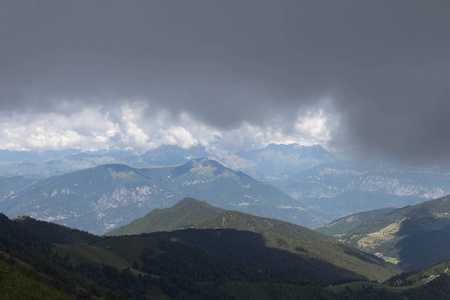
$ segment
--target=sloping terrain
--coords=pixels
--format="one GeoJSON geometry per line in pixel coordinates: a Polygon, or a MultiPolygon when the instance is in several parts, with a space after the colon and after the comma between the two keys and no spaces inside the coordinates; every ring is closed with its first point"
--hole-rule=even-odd
{"type": "Polygon", "coordinates": [[[259,233],[265,233],[284,236],[302,241],[316,241],[321,240],[330,241],[331,239],[310,229],[288,222],[256,216],[236,211],[227,211],[210,205],[206,202],[197,200],[192,198],[185,198],[171,208],[159,210],[153,210],[145,216],[128,224],[106,233],[106,235],[112,236],[117,235],[127,235],[156,232],[161,231],[170,231],[189,228],[204,229],[230,229],[241,230],[259,233]]]}
{"type": "Polygon", "coordinates": [[[341,218],[325,226],[317,228],[315,230],[329,236],[337,237],[346,233],[358,226],[370,223],[375,221],[389,214],[394,213],[400,209],[392,208],[386,208],[384,209],[380,209],[357,213],[341,218]]]}
{"type": "Polygon", "coordinates": [[[298,280],[306,280],[306,278],[315,278],[319,280],[319,276],[315,272],[316,268],[318,273],[337,272],[342,280],[346,277],[351,278],[372,278],[369,280],[385,280],[396,271],[395,267],[387,265],[377,258],[336,242],[321,234],[301,226],[277,220],[259,217],[235,211],[217,211],[207,203],[187,197],[171,208],[152,213],[129,224],[108,233],[108,235],[121,235],[155,232],[147,236],[180,241],[226,258],[237,259],[252,263],[260,267],[270,267],[273,273],[276,268],[279,273],[291,272],[298,273],[307,272],[307,276],[299,275],[298,280]],[[173,224],[182,224],[178,231],[172,232],[156,232],[162,229],[167,231],[176,229],[168,220],[172,220],[173,224]]]}
{"type": "Polygon", "coordinates": [[[143,233],[147,233],[159,231],[169,231],[193,227],[197,222],[223,213],[225,210],[210,205],[206,202],[187,197],[182,200],[170,208],[162,209],[155,209],[143,217],[133,221],[129,224],[120,227],[106,233],[107,236],[122,235],[134,235],[143,233]]]}
{"type": "Polygon", "coordinates": [[[158,232],[145,235],[160,239],[173,240],[196,247],[228,259],[243,261],[264,269],[269,268],[271,273],[278,278],[290,277],[295,280],[319,282],[325,284],[350,279],[365,278],[371,280],[384,281],[400,270],[386,263],[372,255],[361,252],[351,247],[331,241],[300,241],[277,235],[264,234],[226,229],[219,230],[207,229],[187,229],[170,232],[158,232]]]}
{"type": "MultiPolygon", "coordinates": [[[[415,270],[430,266],[443,260],[450,259],[450,219],[450,199],[448,196],[419,204],[388,212],[351,228],[347,228],[340,225],[345,219],[338,220],[321,229],[322,233],[331,230],[336,238],[349,243],[365,251],[376,253],[396,263],[405,270],[415,270]]],[[[360,214],[349,218],[361,217],[360,214]]]]}
{"type": "Polygon", "coordinates": [[[388,265],[375,257],[339,243],[326,241],[299,241],[279,236],[226,229],[218,230],[189,229],[171,232],[161,232],[148,235],[100,238],[69,228],[24,217],[13,221],[0,214],[0,284],[2,297],[9,299],[127,299],[340,299],[440,299],[449,292],[448,261],[419,272],[395,276],[382,285],[360,280],[381,280],[396,270],[394,266],[388,265]],[[392,286],[407,284],[423,276],[427,279],[419,279],[419,284],[397,288],[392,286]],[[65,244],[49,243],[54,233],[60,233],[56,240],[65,244]],[[348,282],[344,285],[324,289],[330,283],[348,282]]]}
{"type": "Polygon", "coordinates": [[[8,197],[14,196],[17,192],[24,189],[34,182],[34,180],[20,176],[14,176],[8,177],[0,176],[0,203],[4,199],[8,197]]]}

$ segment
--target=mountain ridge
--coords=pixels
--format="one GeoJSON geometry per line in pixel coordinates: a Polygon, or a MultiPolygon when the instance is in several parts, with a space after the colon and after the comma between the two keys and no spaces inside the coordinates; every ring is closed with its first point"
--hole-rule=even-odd
{"type": "Polygon", "coordinates": [[[271,185],[257,181],[240,172],[236,172],[214,161],[206,159],[195,159],[179,165],[167,167],[149,167],[136,169],[125,165],[115,164],[108,164],[47,178],[3,200],[0,204],[0,209],[11,217],[29,215],[34,218],[49,221],[99,234],[143,216],[144,212],[157,208],[164,208],[175,204],[177,200],[190,196],[203,200],[211,200],[213,205],[226,209],[235,209],[245,212],[310,225],[314,222],[314,213],[302,209],[297,202],[271,185]]]}
{"type": "Polygon", "coordinates": [[[190,197],[183,199],[172,207],[157,211],[153,210],[143,217],[136,220],[128,224],[106,233],[107,236],[124,235],[131,235],[156,232],[161,231],[171,231],[189,228],[196,229],[231,229],[248,231],[258,233],[263,233],[281,235],[301,241],[317,241],[321,240],[330,241],[331,239],[313,230],[291,223],[279,220],[255,216],[237,211],[225,210],[215,207],[204,201],[200,201],[190,197]]]}

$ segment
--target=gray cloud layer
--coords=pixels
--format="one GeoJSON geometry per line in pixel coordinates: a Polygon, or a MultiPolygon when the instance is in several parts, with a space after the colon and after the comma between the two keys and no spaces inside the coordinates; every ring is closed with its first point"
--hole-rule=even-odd
{"type": "Polygon", "coordinates": [[[146,101],[151,109],[162,108],[173,113],[186,112],[218,129],[237,129],[244,121],[256,125],[263,124],[275,116],[284,118],[287,124],[294,122],[299,110],[315,107],[325,109],[340,118],[340,125],[332,130],[332,143],[336,148],[352,144],[366,154],[412,159],[448,159],[450,113],[450,1],[263,1],[252,1],[26,1],[3,1],[0,8],[0,82],[0,100],[3,113],[26,110],[33,111],[53,111],[69,114],[60,101],[79,101],[79,105],[98,103],[114,107],[130,99],[146,101]],[[325,98],[330,99],[331,106],[323,107],[325,98]]]}

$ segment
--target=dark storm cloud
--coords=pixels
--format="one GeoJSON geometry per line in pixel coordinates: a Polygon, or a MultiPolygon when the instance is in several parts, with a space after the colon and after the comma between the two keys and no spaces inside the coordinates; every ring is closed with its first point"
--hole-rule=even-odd
{"type": "Polygon", "coordinates": [[[450,127],[447,115],[450,110],[448,82],[450,53],[450,3],[446,1],[316,1],[48,1],[32,2],[4,1],[0,10],[1,46],[0,97],[2,111],[63,109],[58,105],[61,100],[80,101],[87,104],[98,102],[113,106],[127,99],[149,100],[151,108],[164,108],[174,113],[186,111],[202,121],[219,128],[235,128],[244,121],[261,125],[275,115],[285,117],[287,124],[295,119],[300,108],[311,107],[326,96],[332,99],[334,112],[341,116],[342,126],[334,132],[334,145],[354,143],[367,153],[397,156],[446,158],[450,139],[446,129],[450,127]]]}

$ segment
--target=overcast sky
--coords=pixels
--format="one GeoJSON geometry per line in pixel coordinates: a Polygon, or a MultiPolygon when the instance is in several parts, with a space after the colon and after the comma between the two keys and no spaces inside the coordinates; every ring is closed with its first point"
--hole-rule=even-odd
{"type": "Polygon", "coordinates": [[[5,0],[0,3],[0,149],[53,149],[76,148],[91,150],[106,148],[128,148],[141,152],[162,144],[175,144],[185,148],[199,144],[230,149],[245,149],[265,146],[269,143],[321,144],[329,149],[358,151],[364,155],[418,161],[450,161],[450,1],[364,1],[322,0],[302,1],[211,1],[31,1],[5,0]]]}

